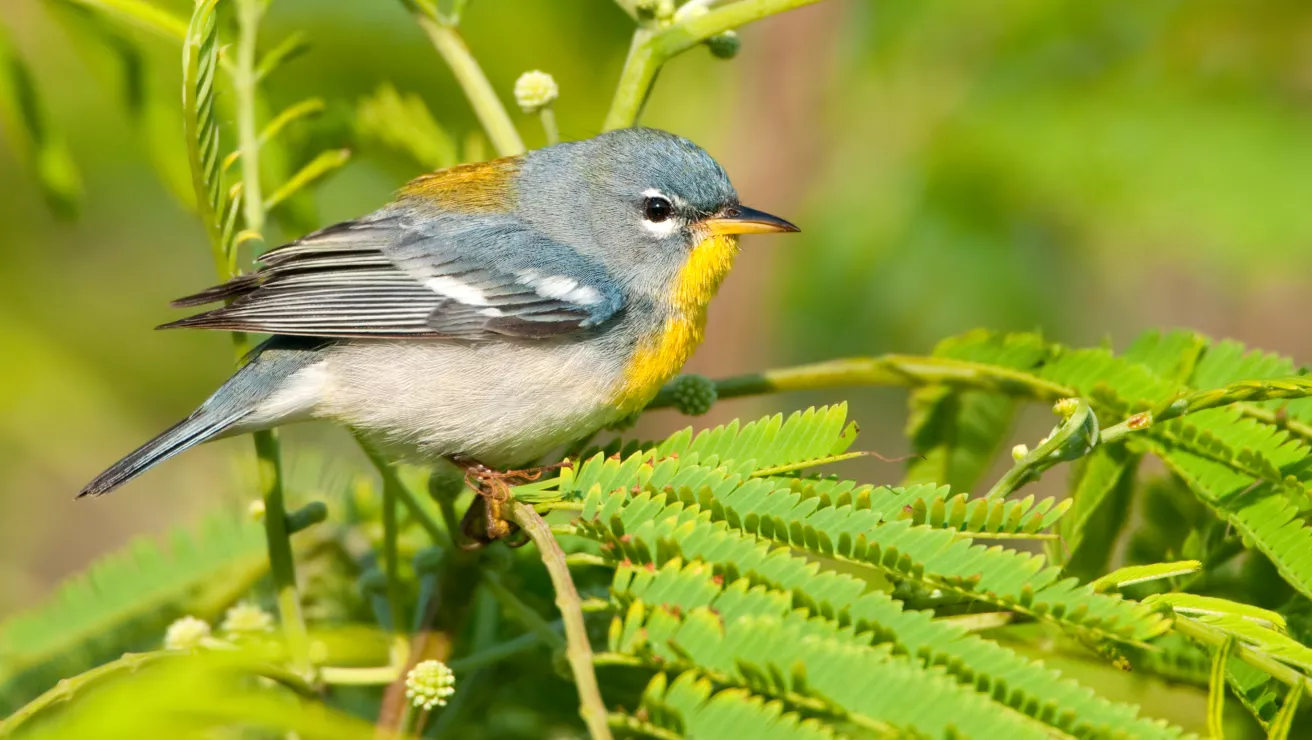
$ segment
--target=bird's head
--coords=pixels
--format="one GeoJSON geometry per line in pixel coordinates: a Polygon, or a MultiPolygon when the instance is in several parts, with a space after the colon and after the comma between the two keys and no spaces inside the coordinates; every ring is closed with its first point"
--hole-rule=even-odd
{"type": "Polygon", "coordinates": [[[635,290],[656,297],[681,291],[691,294],[689,300],[706,301],[730,266],[739,234],[799,231],[796,226],[780,218],[743,206],[725,171],[707,152],[684,138],[653,129],[633,128],[609,132],[587,140],[562,144],[528,154],[519,171],[517,215],[545,233],[602,263],[609,273],[635,290]]]}

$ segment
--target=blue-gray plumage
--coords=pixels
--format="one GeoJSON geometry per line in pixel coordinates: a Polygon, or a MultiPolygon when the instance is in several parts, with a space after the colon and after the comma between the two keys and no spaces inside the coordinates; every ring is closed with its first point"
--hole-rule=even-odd
{"type": "Polygon", "coordinates": [[[628,129],[491,162],[452,168],[419,178],[404,188],[394,202],[363,218],[332,226],[264,254],[260,270],[175,302],[183,307],[228,301],[226,305],[167,325],[274,334],[199,410],[94,479],[80,495],[105,493],[181,450],[207,440],[312,418],[333,419],[427,458],[456,456],[496,467],[532,461],[554,448],[641,408],[701,342],[706,306],[732,263],[738,233],[797,230],[785,221],[741,206],[725,172],[708,154],[685,139],[650,129],[628,129]]]}

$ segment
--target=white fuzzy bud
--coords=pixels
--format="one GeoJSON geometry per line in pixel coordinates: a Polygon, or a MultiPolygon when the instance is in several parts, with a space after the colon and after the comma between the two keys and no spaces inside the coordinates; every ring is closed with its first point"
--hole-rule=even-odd
{"type": "Polygon", "coordinates": [[[164,649],[169,650],[184,651],[199,647],[211,634],[211,627],[207,622],[192,616],[184,616],[170,624],[166,631],[164,639],[164,649]]]}
{"type": "Polygon", "coordinates": [[[1030,452],[1028,446],[1022,443],[1023,444],[1018,444],[1013,447],[1011,453],[1014,460],[1019,461],[1025,458],[1030,452]]]}
{"type": "Polygon", "coordinates": [[[225,634],[236,635],[246,635],[272,632],[274,627],[274,616],[256,605],[248,603],[240,603],[230,608],[226,613],[220,628],[225,634]]]}
{"type": "Polygon", "coordinates": [[[514,96],[517,103],[525,113],[532,114],[550,105],[557,99],[559,92],[557,84],[550,74],[537,70],[522,73],[514,85],[514,96]]]}
{"type": "Polygon", "coordinates": [[[445,663],[437,660],[425,660],[415,665],[407,674],[405,683],[406,687],[406,696],[414,707],[430,710],[435,706],[445,706],[449,697],[455,693],[455,678],[453,673],[445,663]]]}

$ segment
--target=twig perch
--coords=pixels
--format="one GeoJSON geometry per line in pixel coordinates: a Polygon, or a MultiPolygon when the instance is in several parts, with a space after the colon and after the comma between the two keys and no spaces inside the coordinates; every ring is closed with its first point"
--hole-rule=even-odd
{"type": "Polygon", "coordinates": [[[553,583],[557,606],[561,611],[567,643],[566,656],[573,672],[580,697],[580,714],[594,740],[611,740],[612,736],[607,720],[607,712],[599,690],[592,660],[593,655],[587,635],[579,596],[571,577],[564,554],[545,520],[530,506],[516,502],[513,507],[514,519],[536,544],[553,583]]]}

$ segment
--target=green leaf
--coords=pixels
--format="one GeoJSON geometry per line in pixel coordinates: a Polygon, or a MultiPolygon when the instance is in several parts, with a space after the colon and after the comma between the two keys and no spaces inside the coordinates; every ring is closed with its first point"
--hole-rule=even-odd
{"type": "Polygon", "coordinates": [[[617,567],[611,594],[623,607],[637,600],[685,612],[700,608],[714,609],[725,621],[748,615],[783,617],[800,608],[813,618],[823,617],[836,629],[847,628],[854,635],[870,633],[876,643],[890,643],[895,654],[914,656],[926,667],[941,667],[962,684],[1064,732],[1078,736],[1118,735],[1147,739],[1180,737],[1180,730],[1136,715],[1136,707],[1108,702],[1056,672],[966,630],[956,624],[934,619],[932,612],[904,611],[901,604],[882,592],[869,590],[867,583],[844,574],[817,570],[817,564],[753,541],[730,530],[710,539],[686,538],[687,557],[716,559],[710,563],[673,561],[658,569],[631,565],[617,567]],[[736,581],[715,576],[726,572],[742,573],[736,581]]]}
{"type": "Polygon", "coordinates": [[[349,150],[342,149],[322,152],[285,182],[282,186],[265,199],[264,207],[267,212],[272,210],[315,181],[342,167],[350,160],[351,154],[349,150]]]}
{"type": "Polygon", "coordinates": [[[686,737],[727,737],[731,735],[769,740],[831,740],[836,737],[833,731],[813,719],[804,719],[796,713],[786,712],[780,702],[770,702],[741,689],[725,689],[717,692],[710,681],[690,672],[681,674],[668,684],[664,674],[658,674],[643,693],[642,706],[645,714],[657,720],[657,725],[686,737]]]}
{"type": "Polygon", "coordinates": [[[1109,591],[1144,582],[1190,574],[1198,571],[1203,565],[1198,561],[1191,560],[1177,562],[1130,566],[1123,567],[1093,581],[1089,585],[1097,591],[1109,591]]]}
{"type": "Polygon", "coordinates": [[[403,95],[389,84],[384,84],[371,96],[361,101],[357,109],[355,128],[360,137],[375,141],[405,153],[425,169],[440,169],[453,166],[461,162],[455,141],[437,122],[420,97],[412,93],[403,95]]]}
{"type": "MultiPolygon", "coordinates": [[[[1249,620],[1263,626],[1284,632],[1287,626],[1284,618],[1278,613],[1258,607],[1225,599],[1180,592],[1171,592],[1151,595],[1144,599],[1143,604],[1167,604],[1176,612],[1193,616],[1202,615],[1228,615],[1249,620]]],[[[1178,566],[1183,564],[1162,564],[1169,566],[1178,566]]],[[[1197,569],[1198,563],[1190,561],[1197,569]]],[[[1151,568],[1160,566],[1138,566],[1151,568]]]]}
{"type": "Polygon", "coordinates": [[[226,259],[230,244],[222,238],[222,215],[225,211],[221,164],[219,133],[214,108],[216,75],[218,63],[218,42],[215,12],[217,0],[198,0],[183,43],[183,119],[196,208],[209,235],[212,249],[226,259]]]}
{"type": "Polygon", "coordinates": [[[169,534],[167,549],[146,540],[137,540],[121,551],[107,556],[62,586],[45,604],[0,622],[0,697],[10,708],[54,684],[56,680],[128,650],[156,647],[167,623],[191,610],[216,610],[227,605],[266,571],[262,528],[247,518],[225,513],[208,517],[198,530],[178,529],[169,534]]]}
{"type": "Polygon", "coordinates": [[[1268,740],[1285,740],[1289,737],[1298,706],[1304,691],[1304,684],[1300,681],[1292,687],[1284,703],[1269,726],[1268,740]]]}
{"type": "Polygon", "coordinates": [[[64,138],[53,127],[39,97],[36,83],[30,70],[10,41],[4,28],[0,25],[0,118],[13,137],[15,147],[30,161],[47,202],[53,212],[62,217],[72,217],[76,215],[82,195],[81,179],[64,138]]]}
{"type": "Polygon", "coordinates": [[[1090,576],[1105,571],[1128,516],[1135,472],[1141,457],[1131,453],[1122,445],[1100,445],[1090,454],[1076,461],[1069,480],[1071,511],[1060,523],[1059,532],[1067,552],[1060,553],[1069,573],[1090,576]]]}
{"type": "MultiPolygon", "coordinates": [[[[844,709],[859,727],[880,724],[911,728],[932,737],[949,737],[954,727],[969,727],[981,737],[1049,738],[1051,733],[1039,723],[931,671],[926,671],[904,656],[896,656],[885,646],[871,646],[865,638],[837,629],[822,621],[790,616],[719,615],[703,607],[682,614],[657,606],[630,609],[620,630],[630,638],[616,647],[625,653],[649,656],[656,664],[680,670],[689,662],[742,684],[735,695],[745,699],[749,690],[755,693],[809,693],[844,709]],[[952,713],[941,712],[942,706],[952,706],[952,713]]],[[[718,738],[737,734],[723,731],[704,735],[718,738]]],[[[785,702],[777,700],[775,712],[782,713],[785,702]]],[[[688,736],[703,736],[687,728],[688,736]]]]}
{"type": "Polygon", "coordinates": [[[1235,637],[1231,636],[1226,638],[1222,644],[1216,651],[1213,658],[1212,669],[1210,673],[1207,713],[1209,733],[1214,740],[1224,740],[1224,726],[1223,717],[1225,702],[1227,666],[1236,643],[1235,637]]]}
{"type": "Polygon", "coordinates": [[[188,24],[181,19],[143,0],[62,0],[72,4],[79,5],[127,22],[173,40],[183,41],[188,36],[188,24]]]}

